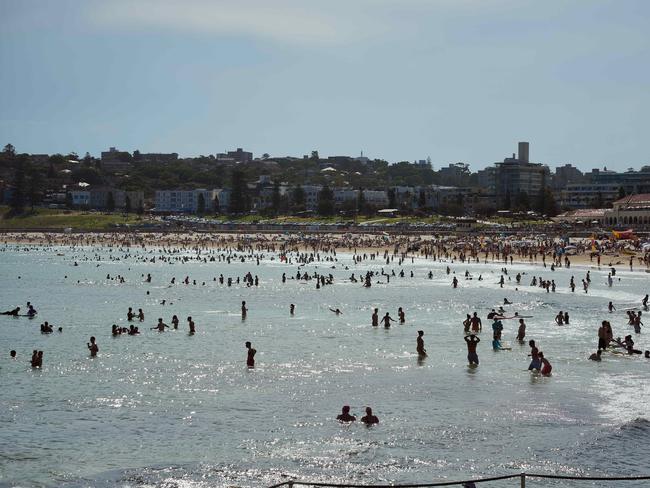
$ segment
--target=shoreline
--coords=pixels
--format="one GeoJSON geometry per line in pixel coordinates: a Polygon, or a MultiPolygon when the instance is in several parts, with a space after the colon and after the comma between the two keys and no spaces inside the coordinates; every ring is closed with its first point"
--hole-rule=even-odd
{"type": "MultiPolygon", "coordinates": [[[[461,255],[469,256],[466,262],[486,261],[497,263],[502,259],[497,248],[485,249],[476,246],[484,238],[462,233],[450,232],[434,236],[430,233],[424,235],[361,233],[309,232],[293,233],[287,232],[245,231],[207,232],[185,231],[107,231],[53,232],[49,231],[9,232],[0,232],[0,241],[5,245],[129,247],[154,247],[187,249],[191,250],[212,249],[233,250],[240,252],[307,253],[330,253],[343,252],[360,255],[373,254],[380,258],[387,255],[392,256],[432,258],[432,252],[438,261],[462,262],[461,255]]],[[[617,266],[629,266],[631,257],[635,269],[644,269],[650,273],[650,256],[640,251],[629,251],[625,249],[614,249],[601,253],[601,264],[597,263],[597,254],[592,255],[587,238],[574,238],[584,240],[577,253],[568,256],[571,264],[598,269],[617,266]]],[[[552,238],[538,239],[532,247],[535,254],[534,258],[520,255],[513,250],[508,254],[513,263],[542,265],[545,257],[547,267],[553,263],[552,238]]],[[[491,243],[505,244],[515,235],[496,239],[485,238],[491,243]]],[[[521,233],[520,238],[533,239],[529,233],[521,233]]],[[[557,261],[562,262],[563,257],[556,257],[556,266],[561,266],[557,261]]]]}

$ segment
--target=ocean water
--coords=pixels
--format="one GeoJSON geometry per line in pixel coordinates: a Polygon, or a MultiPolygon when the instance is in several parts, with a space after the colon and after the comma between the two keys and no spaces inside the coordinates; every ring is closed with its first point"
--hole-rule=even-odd
{"type": "MultiPolygon", "coordinates": [[[[650,359],[605,353],[601,364],[586,360],[597,347],[597,329],[602,319],[611,320],[616,337],[632,333],[621,310],[639,305],[642,296],[650,291],[650,274],[619,268],[613,288],[606,286],[607,269],[591,268],[592,287],[586,295],[579,286],[587,267],[551,270],[538,264],[509,265],[504,289],[498,286],[502,263],[461,264],[415,258],[402,263],[367,260],[355,265],[350,254],[303,266],[282,262],[267,252],[260,261],[202,262],[191,250],[178,250],[170,261],[160,261],[161,249],[76,248],[5,245],[0,249],[1,309],[33,303],[39,311],[37,320],[0,316],[0,486],[125,487],[177,487],[266,486],[293,478],[316,481],[368,483],[418,483],[527,472],[576,475],[642,475],[650,473],[650,359]],[[527,372],[529,347],[515,342],[517,321],[505,320],[503,337],[513,350],[493,352],[487,311],[503,303],[504,296],[514,303],[505,309],[529,316],[526,339],[534,339],[555,368],[549,378],[527,372]],[[478,349],[481,365],[468,369],[461,320],[477,310],[485,324],[478,349]],[[140,336],[111,336],[111,324],[125,325],[128,306],[146,313],[140,336]],[[368,405],[380,419],[379,426],[342,425],[334,420],[344,403],[360,418],[368,405]],[[370,327],[373,307],[396,318],[399,305],[406,311],[406,324],[394,323],[390,329],[370,327]],[[382,270],[406,273],[406,277],[375,277],[371,289],[349,281],[349,275],[382,270]],[[334,275],[334,284],[316,290],[315,282],[289,279],[299,270],[334,275]],[[213,277],[241,277],[249,271],[260,278],[259,286],[218,284],[213,277]],[[180,318],[179,330],[160,333],[150,330],[161,316],[169,325],[174,313],[180,318]],[[529,285],[533,275],[554,279],[558,286],[554,294],[529,285]],[[415,352],[416,330],[424,330],[428,358],[420,363],[415,352]],[[246,369],[245,340],[257,348],[256,369],[246,369]],[[43,370],[33,370],[28,363],[33,349],[44,350],[43,370]],[[571,324],[562,328],[553,324],[558,310],[570,311],[571,324]],[[99,357],[90,359],[86,345],[92,334],[98,339],[99,357]],[[38,325],[45,319],[64,332],[42,335],[38,325]],[[445,269],[449,265],[461,282],[455,290],[445,269]],[[190,337],[185,318],[192,315],[198,332],[190,337]],[[248,318],[241,321],[241,300],[248,302],[248,318]],[[611,299],[620,311],[609,315],[606,305],[611,299]],[[567,283],[574,274],[578,288],[571,294],[567,283]],[[515,290],[515,273],[523,273],[522,284],[515,290]],[[8,358],[11,348],[19,352],[16,362],[8,358]],[[296,304],[296,315],[289,316],[289,303],[296,304]],[[125,284],[106,277],[124,275],[125,284]],[[186,275],[198,284],[181,284],[186,275]],[[332,314],[329,307],[342,309],[343,315],[332,314]],[[463,279],[467,269],[475,279],[463,279]]],[[[649,482],[613,483],[528,480],[528,486],[649,486],[649,482]]],[[[634,337],[638,349],[650,349],[648,327],[634,337]]],[[[480,486],[520,486],[515,479],[480,486]]]]}

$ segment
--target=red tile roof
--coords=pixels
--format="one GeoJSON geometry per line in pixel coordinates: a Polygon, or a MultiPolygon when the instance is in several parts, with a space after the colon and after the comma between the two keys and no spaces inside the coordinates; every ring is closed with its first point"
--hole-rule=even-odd
{"type": "Polygon", "coordinates": [[[633,204],[646,203],[650,203],[650,193],[645,193],[647,194],[642,194],[630,195],[615,201],[614,204],[633,204]]]}

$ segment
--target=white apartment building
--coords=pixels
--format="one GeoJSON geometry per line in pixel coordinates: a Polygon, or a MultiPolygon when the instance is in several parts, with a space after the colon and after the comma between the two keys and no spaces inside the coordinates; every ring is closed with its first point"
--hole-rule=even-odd
{"type": "MultiPolygon", "coordinates": [[[[155,211],[160,212],[177,212],[196,213],[199,207],[199,203],[200,195],[203,195],[205,206],[205,212],[213,211],[214,199],[217,194],[217,190],[196,189],[194,190],[157,190],[155,196],[155,211]]],[[[219,202],[221,206],[221,200],[219,202]]]]}
{"type": "Polygon", "coordinates": [[[301,187],[304,192],[305,200],[305,208],[308,210],[316,210],[318,205],[318,198],[319,194],[323,187],[319,185],[305,185],[301,187]]]}
{"type": "Polygon", "coordinates": [[[347,201],[351,201],[355,202],[358,200],[359,190],[354,189],[350,188],[334,188],[333,191],[334,199],[334,203],[336,207],[341,207],[347,201]]]}
{"type": "Polygon", "coordinates": [[[384,190],[363,190],[363,194],[366,204],[379,208],[383,208],[387,206],[389,202],[387,192],[384,190]]]}

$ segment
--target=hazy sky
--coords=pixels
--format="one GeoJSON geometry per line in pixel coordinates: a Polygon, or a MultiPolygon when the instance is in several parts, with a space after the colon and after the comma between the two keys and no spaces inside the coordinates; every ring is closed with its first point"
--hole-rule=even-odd
{"type": "Polygon", "coordinates": [[[49,153],[73,151],[97,155],[110,146],[145,152],[177,152],[183,156],[206,155],[242,146],[258,155],[302,155],[318,149],[321,155],[365,155],[394,161],[431,158],[435,169],[456,161],[468,162],[475,171],[511,154],[520,140],[531,142],[531,160],[554,165],[570,162],[584,169],[606,166],[618,170],[650,164],[650,0],[150,0],[0,0],[0,144],[13,143],[20,152],[49,153]]]}

